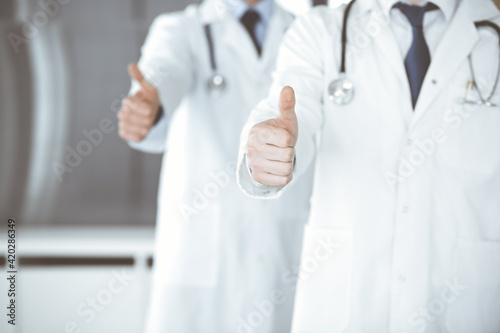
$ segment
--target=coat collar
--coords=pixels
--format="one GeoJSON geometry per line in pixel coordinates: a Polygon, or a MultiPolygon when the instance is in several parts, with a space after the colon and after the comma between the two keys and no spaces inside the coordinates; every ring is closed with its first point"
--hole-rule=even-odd
{"type": "Polygon", "coordinates": [[[199,19],[202,24],[210,24],[226,20],[232,17],[231,10],[230,12],[229,4],[224,0],[206,0],[198,5],[199,11],[198,10],[199,19]]]}
{"type": "MultiPolygon", "coordinates": [[[[209,24],[226,20],[231,19],[235,19],[232,13],[231,2],[236,0],[206,0],[199,4],[199,18],[201,23],[205,24],[209,24]]],[[[286,19],[288,25],[293,20],[293,16],[287,12],[282,8],[273,0],[274,6],[272,10],[272,18],[276,16],[281,17],[286,19]]]]}
{"type": "Polygon", "coordinates": [[[267,26],[266,35],[263,44],[263,54],[259,57],[252,42],[244,28],[232,14],[228,7],[228,0],[206,0],[199,5],[198,16],[201,24],[224,24],[224,29],[221,29],[222,33],[218,38],[227,46],[228,51],[236,53],[241,60],[249,64],[251,68],[274,65],[278,51],[278,47],[281,43],[284,33],[293,21],[293,16],[287,12],[275,3],[273,13],[267,26]]]}
{"type": "MultiPolygon", "coordinates": [[[[459,0],[433,0],[429,1],[424,1],[423,4],[431,2],[438,6],[444,15],[447,22],[449,22],[453,16],[455,12],[458,5],[459,0]]],[[[399,2],[408,3],[408,0],[379,0],[381,7],[388,16],[392,9],[395,4],[399,2]]]]}
{"type": "Polygon", "coordinates": [[[428,110],[442,91],[448,86],[450,81],[455,73],[473,51],[475,47],[480,40],[480,35],[473,22],[481,20],[488,20],[499,15],[499,12],[491,0],[462,0],[433,58],[422,87],[410,128],[410,131],[415,125],[428,110]]]}
{"type": "MultiPolygon", "coordinates": [[[[498,18],[500,14],[499,10],[491,0],[434,0],[432,1],[442,8],[447,19],[453,19],[453,17],[459,9],[466,6],[469,18],[473,21],[486,20],[493,20],[498,18]],[[452,17],[448,16],[452,13],[452,17]]],[[[391,5],[398,1],[392,0],[356,0],[355,7],[358,7],[357,14],[353,14],[353,17],[361,15],[362,16],[366,16],[366,14],[375,10],[383,11],[385,15],[388,15],[391,5]]]]}
{"type": "MultiPolygon", "coordinates": [[[[479,34],[474,24],[475,21],[498,19],[500,12],[491,0],[457,0],[455,12],[450,19],[449,26],[432,60],[431,65],[424,81],[417,105],[411,120],[410,131],[430,107],[442,91],[448,84],[455,72],[473,50],[479,39],[479,34]]],[[[404,61],[401,57],[396,39],[389,25],[382,29],[379,36],[374,37],[374,42],[379,51],[383,53],[392,69],[401,81],[402,86],[406,86],[409,92],[409,87],[404,66],[404,61]]],[[[389,12],[384,9],[391,0],[358,0],[354,5],[358,9],[352,11],[352,22],[358,26],[362,26],[376,15],[390,22],[389,12]]],[[[409,94],[407,104],[411,107],[409,94]]]]}

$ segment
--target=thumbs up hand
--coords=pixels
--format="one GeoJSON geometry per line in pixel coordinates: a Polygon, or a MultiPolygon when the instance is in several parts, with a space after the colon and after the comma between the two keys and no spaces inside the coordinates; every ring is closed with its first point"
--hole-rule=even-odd
{"type": "Polygon", "coordinates": [[[298,136],[298,127],[297,118],[295,112],[295,95],[292,87],[286,87],[281,90],[279,105],[279,117],[256,124],[250,131],[246,151],[247,160],[254,180],[263,185],[282,187],[291,182],[295,155],[295,147],[298,136]]]}
{"type": "Polygon", "coordinates": [[[118,114],[119,122],[119,135],[124,139],[128,141],[139,142],[143,140],[148,134],[157,119],[160,107],[159,96],[158,92],[154,86],[146,80],[136,64],[134,63],[129,65],[128,70],[131,78],[138,82],[142,88],[134,95],[126,98],[122,101],[122,108],[118,114]]]}

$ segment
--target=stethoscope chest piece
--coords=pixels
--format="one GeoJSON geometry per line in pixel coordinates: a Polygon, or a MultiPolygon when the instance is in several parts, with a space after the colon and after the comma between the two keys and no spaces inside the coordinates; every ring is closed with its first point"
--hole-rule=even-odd
{"type": "Polygon", "coordinates": [[[345,75],[341,75],[341,77],[331,82],[328,88],[328,99],[338,105],[346,105],[350,103],[353,99],[354,95],[354,85],[351,81],[346,79],[345,75]]]}
{"type": "Polygon", "coordinates": [[[347,6],[345,10],[342,29],[341,34],[341,56],[340,73],[339,78],[331,82],[328,88],[328,99],[332,102],[338,105],[347,105],[353,100],[354,96],[354,83],[346,78],[346,56],[347,34],[347,26],[349,14],[355,0],[352,0],[347,6]]]}
{"type": "Polygon", "coordinates": [[[215,56],[215,49],[212,34],[211,26],[207,23],[204,27],[204,29],[208,45],[209,52],[210,58],[210,63],[212,74],[208,79],[206,85],[209,93],[213,96],[219,95],[225,91],[227,86],[227,82],[224,76],[219,73],[217,64],[215,56]]]}
{"type": "Polygon", "coordinates": [[[207,87],[210,93],[220,93],[224,91],[225,91],[227,84],[225,79],[221,74],[215,73],[208,79],[207,83],[207,87]]]}

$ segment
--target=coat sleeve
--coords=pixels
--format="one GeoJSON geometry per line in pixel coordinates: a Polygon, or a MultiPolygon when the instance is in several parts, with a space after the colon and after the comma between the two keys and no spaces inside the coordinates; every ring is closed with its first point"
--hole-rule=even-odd
{"type": "Polygon", "coordinates": [[[282,193],[293,185],[307,169],[315,156],[315,137],[323,122],[323,113],[322,96],[324,83],[323,48],[325,31],[323,19],[314,9],[309,14],[297,19],[286,34],[279,52],[276,71],[273,75],[273,83],[268,98],[260,103],[251,113],[241,135],[237,171],[237,177],[240,188],[249,196],[264,199],[271,199],[280,197],[282,193]],[[278,116],[278,102],[280,91],[285,86],[290,86],[294,89],[296,96],[296,111],[299,127],[299,134],[296,149],[296,160],[292,182],[283,188],[273,187],[268,187],[255,183],[252,178],[246,160],[246,147],[250,130],[255,124],[278,116]]]}
{"type": "MultiPolygon", "coordinates": [[[[178,13],[160,15],[153,23],[141,51],[141,56],[138,65],[148,81],[158,89],[161,104],[164,110],[164,115],[161,119],[151,130],[147,137],[139,143],[129,142],[130,146],[135,149],[150,153],[161,153],[165,151],[171,117],[182,101],[183,97],[193,84],[195,69],[193,55],[191,50],[189,33],[193,31],[192,27],[194,19],[182,12],[178,13]]],[[[133,81],[130,92],[131,96],[139,90],[138,83],[133,81]]]]}

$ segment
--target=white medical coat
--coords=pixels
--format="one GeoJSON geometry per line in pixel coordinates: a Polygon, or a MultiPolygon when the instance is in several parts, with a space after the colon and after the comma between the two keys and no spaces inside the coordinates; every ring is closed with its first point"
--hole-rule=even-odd
{"type": "Polygon", "coordinates": [[[312,182],[310,178],[297,185],[296,190],[275,203],[246,197],[238,188],[235,176],[240,134],[251,110],[268,92],[280,42],[293,17],[276,6],[268,26],[262,57],[259,58],[249,35],[241,23],[230,15],[224,1],[209,0],[178,13],[162,15],[155,20],[143,48],[139,66],[149,81],[157,87],[166,115],[152,130],[144,141],[130,146],[147,152],[164,154],[159,193],[154,273],[147,333],[225,333],[242,332],[285,333],[290,331],[296,273],[295,267],[299,264],[303,229],[308,217],[312,182]],[[219,96],[211,96],[205,85],[212,74],[208,45],[203,28],[206,23],[211,25],[218,71],[227,79],[227,90],[219,96]]]}
{"type": "MultiPolygon", "coordinates": [[[[359,0],[354,4],[348,23],[347,76],[355,85],[355,97],[351,104],[339,106],[328,101],[328,84],[339,77],[341,24],[345,7],[334,9],[323,7],[315,9],[294,23],[284,39],[270,96],[254,110],[242,136],[238,172],[239,184],[252,197],[271,198],[294,192],[293,185],[312,161],[316,162],[311,215],[305,235],[293,328],[294,333],[373,332],[500,332],[500,107],[462,106],[467,83],[473,78],[467,60],[471,52],[477,81],[485,96],[493,87],[499,59],[499,40],[493,30],[475,28],[473,21],[491,20],[499,24],[499,12],[490,0],[461,0],[449,27],[434,55],[415,109],[411,106],[411,96],[403,59],[385,13],[381,11],[378,1],[359,0]],[[249,130],[256,123],[276,116],[279,91],[285,84],[295,88],[299,126],[294,182],[281,189],[261,189],[251,182],[244,155],[249,130]]],[[[478,101],[477,91],[472,90],[467,98],[478,101]]],[[[498,91],[493,101],[500,102],[498,91]]]]}

